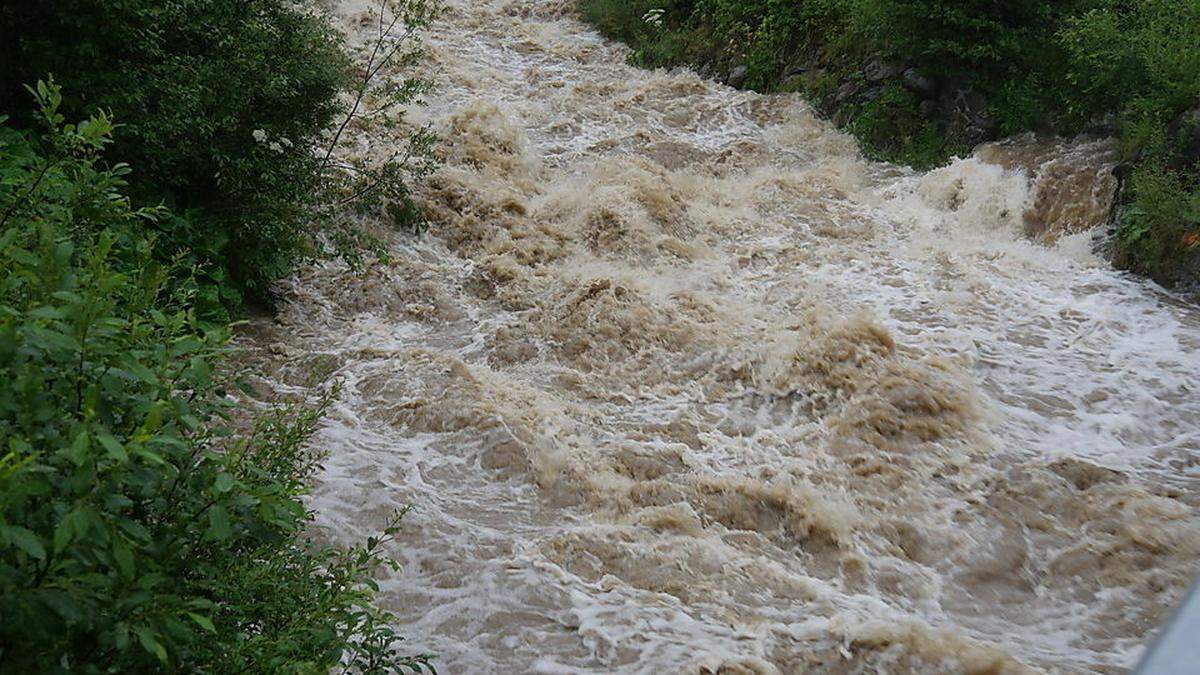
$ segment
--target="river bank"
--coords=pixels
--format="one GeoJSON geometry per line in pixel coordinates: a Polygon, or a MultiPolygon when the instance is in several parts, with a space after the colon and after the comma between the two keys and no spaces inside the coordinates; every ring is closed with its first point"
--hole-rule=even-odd
{"type": "Polygon", "coordinates": [[[1187,296],[1200,293],[1200,196],[1200,84],[1190,63],[1200,63],[1195,36],[1200,34],[1200,14],[1169,2],[1151,2],[1129,12],[1107,2],[975,4],[971,3],[821,0],[788,4],[715,0],[640,1],[580,0],[579,14],[606,35],[630,45],[632,63],[647,67],[689,67],[705,78],[758,92],[800,92],[835,126],[857,137],[868,157],[928,170],[969,155],[982,144],[1033,133],[1050,145],[1069,137],[1080,143],[1114,138],[1110,183],[1116,180],[1112,207],[1094,248],[1120,268],[1144,275],[1187,296]]]}

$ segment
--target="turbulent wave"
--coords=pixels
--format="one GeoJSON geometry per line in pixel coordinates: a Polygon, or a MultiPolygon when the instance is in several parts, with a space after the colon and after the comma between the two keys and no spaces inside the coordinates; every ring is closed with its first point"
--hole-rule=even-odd
{"type": "MultiPolygon", "coordinates": [[[[626,66],[624,48],[603,42],[573,19],[567,0],[456,0],[429,44],[443,87],[415,116],[443,134],[441,168],[419,189],[434,224],[424,238],[395,237],[393,260],[359,277],[332,263],[298,274],[279,318],[256,322],[247,338],[277,392],[293,395],[333,378],[345,381],[343,396],[319,438],[331,453],[311,501],[329,538],[346,540],[373,532],[397,505],[416,505],[394,552],[405,567],[383,581],[383,603],[399,614],[412,649],[439,653],[444,672],[921,673],[1119,672],[1127,668],[1198,570],[1195,459],[1200,446],[1200,312],[1109,269],[1080,243],[1103,218],[1107,145],[1021,139],[923,175],[869,161],[798,98],[733,91],[685,72],[644,72],[626,66]]],[[[364,24],[362,2],[337,7],[349,31],[364,24]]]]}

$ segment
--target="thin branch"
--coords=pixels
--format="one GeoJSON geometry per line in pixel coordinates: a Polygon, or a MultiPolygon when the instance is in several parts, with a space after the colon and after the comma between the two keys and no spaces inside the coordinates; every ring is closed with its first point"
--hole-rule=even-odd
{"type": "MultiPolygon", "coordinates": [[[[385,16],[388,4],[387,0],[380,0],[380,9],[379,32],[370,57],[367,62],[363,79],[357,91],[355,100],[349,113],[340,125],[331,141],[319,168],[317,173],[323,173],[340,139],[361,105],[373,77],[387,60],[393,55],[398,47],[393,48],[377,67],[375,63],[386,36],[390,34],[401,17],[400,13],[395,13],[390,23],[384,28],[385,16]]],[[[411,28],[405,34],[410,37],[413,32],[411,28]]]]}
{"type": "Polygon", "coordinates": [[[61,162],[63,160],[56,160],[56,161],[46,164],[27,192],[11,204],[0,220],[0,227],[4,226],[10,217],[25,200],[31,197],[47,174],[49,170],[61,162]]]}

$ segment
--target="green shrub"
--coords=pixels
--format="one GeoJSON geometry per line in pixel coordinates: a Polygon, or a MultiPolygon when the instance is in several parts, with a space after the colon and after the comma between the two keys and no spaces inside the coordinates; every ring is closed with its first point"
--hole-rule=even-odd
{"type": "Polygon", "coordinates": [[[920,115],[916,98],[904,88],[894,85],[887,88],[874,100],[857,107],[846,128],[861,141],[868,156],[878,159],[903,162],[920,169],[932,168],[941,163],[947,155],[963,152],[970,149],[955,144],[955,140],[942,133],[934,122],[920,115]]]}
{"type": "Polygon", "coordinates": [[[586,0],[579,6],[586,20],[607,37],[628,43],[634,50],[630,60],[635,64],[648,67],[672,66],[690,61],[695,55],[690,53],[691,46],[697,42],[690,33],[689,19],[694,5],[694,0],[586,0]]]}
{"type": "Polygon", "coordinates": [[[1193,176],[1187,176],[1153,163],[1137,166],[1132,175],[1129,188],[1130,204],[1125,210],[1117,232],[1117,245],[1128,258],[1127,265],[1138,271],[1161,277],[1171,277],[1175,269],[1186,264],[1187,260],[1200,252],[1200,182],[1193,176]]]}
{"type": "Polygon", "coordinates": [[[747,84],[757,89],[768,90],[774,89],[784,67],[800,58],[810,57],[820,50],[842,51],[850,48],[850,41],[846,38],[847,0],[809,0],[801,3],[790,0],[765,0],[761,2],[738,2],[734,0],[699,0],[695,20],[707,30],[721,36],[728,52],[748,68],[747,84]]]}
{"type": "Polygon", "coordinates": [[[581,10],[585,19],[594,26],[604,36],[629,43],[636,43],[646,30],[645,16],[650,10],[661,8],[663,4],[655,0],[594,0],[582,4],[581,10]]]}
{"type": "Polygon", "coordinates": [[[856,0],[853,26],[897,58],[916,63],[933,73],[953,77],[965,75],[980,78],[1017,72],[1042,54],[1047,28],[1054,15],[1064,10],[1071,2],[1046,3],[1039,0],[1011,0],[1003,2],[992,0],[856,0]]]}
{"type": "Polygon", "coordinates": [[[312,548],[301,535],[312,517],[299,499],[321,456],[305,442],[330,399],[313,408],[280,409],[259,417],[251,430],[236,437],[231,430],[233,377],[223,365],[229,331],[202,323],[182,285],[166,283],[174,271],[153,257],[152,227],[168,215],[163,208],[136,209],[123,193],[128,167],[98,164],[114,125],[104,114],[64,125],[58,88],[39,83],[37,116],[46,127],[45,135],[22,134],[0,124],[0,381],[0,561],[0,672],[148,672],[165,668],[201,672],[325,672],[341,663],[357,673],[424,669],[428,659],[400,657],[385,615],[371,606],[372,573],[383,561],[379,539],[353,550],[312,548]]]}
{"type": "Polygon", "coordinates": [[[1119,123],[1126,157],[1136,160],[1128,191],[1129,204],[1119,225],[1117,243],[1131,268],[1167,280],[1200,254],[1194,242],[1200,230],[1200,176],[1167,133],[1171,122],[1182,111],[1200,105],[1200,3],[1163,0],[1147,0],[1128,6],[1112,2],[1068,20],[1057,36],[1069,55],[1069,91],[1067,117],[1077,122],[1106,112],[1113,113],[1119,123]]]}
{"type": "MultiPolygon", "coordinates": [[[[288,273],[296,262],[353,239],[343,229],[329,233],[330,208],[358,190],[343,174],[344,163],[326,161],[330,127],[365,111],[348,112],[344,102],[364,87],[339,37],[313,0],[48,0],[0,5],[0,34],[14,38],[0,41],[0,101],[17,102],[22,84],[54,76],[71,95],[63,110],[74,117],[105,111],[121,121],[109,155],[138,169],[130,177],[130,193],[139,204],[166,203],[173,211],[155,222],[159,258],[203,267],[206,271],[194,279],[201,308],[220,316],[222,307],[237,308],[243,297],[270,304],[270,283],[288,273]]],[[[435,12],[431,0],[388,0],[381,5],[406,18],[403,29],[424,27],[435,12]]],[[[381,100],[404,105],[426,88],[418,79],[387,88],[374,87],[381,100]]],[[[388,43],[391,65],[412,66],[411,52],[401,39],[388,43]]],[[[394,170],[379,198],[407,201],[407,191],[394,170]]],[[[8,111],[19,125],[28,126],[33,112],[14,104],[8,111]]]]}
{"type": "Polygon", "coordinates": [[[160,244],[169,256],[180,252],[196,262],[217,262],[218,284],[226,302],[235,304],[242,289],[259,300],[266,297],[268,282],[289,272],[293,260],[309,251],[305,208],[318,185],[313,149],[338,112],[337,94],[348,87],[349,63],[331,26],[300,3],[283,0],[47,0],[43,2],[9,4],[3,16],[5,34],[15,36],[3,87],[10,97],[21,84],[54,75],[72,96],[64,111],[75,116],[107,111],[125,124],[116,132],[112,156],[139,168],[131,192],[141,202],[167,201],[179,215],[159,220],[160,244]]]}

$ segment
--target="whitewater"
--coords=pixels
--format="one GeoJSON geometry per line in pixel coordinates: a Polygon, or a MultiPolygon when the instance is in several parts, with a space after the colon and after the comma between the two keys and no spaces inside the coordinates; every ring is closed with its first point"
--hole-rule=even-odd
{"type": "MultiPolygon", "coordinates": [[[[1104,142],[1015,139],[926,174],[872,161],[798,96],[739,92],[684,71],[645,71],[626,65],[627,48],[603,40],[573,16],[570,0],[454,0],[426,40],[439,88],[408,117],[440,134],[440,167],[416,189],[432,223],[424,236],[390,233],[390,260],[359,275],[332,261],[312,266],[288,282],[280,313],[249,325],[244,342],[279,396],[302,397],[335,380],[343,389],[316,441],[330,453],[309,499],[324,538],[348,545],[376,533],[396,507],[414,505],[391,552],[403,568],[381,578],[380,604],[397,614],[405,651],[434,653],[443,673],[1108,673],[1128,670],[1199,571],[1200,308],[1113,268],[1090,249],[1111,197],[1111,148],[1104,142]]],[[[346,30],[370,38],[366,3],[347,1],[334,8],[346,30]]]]}

